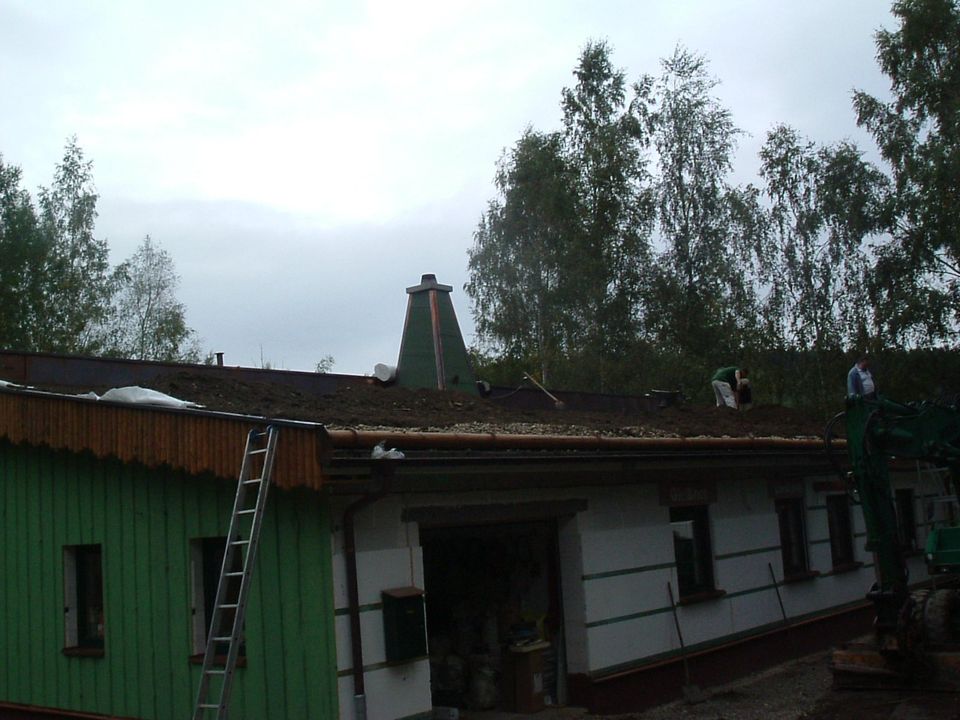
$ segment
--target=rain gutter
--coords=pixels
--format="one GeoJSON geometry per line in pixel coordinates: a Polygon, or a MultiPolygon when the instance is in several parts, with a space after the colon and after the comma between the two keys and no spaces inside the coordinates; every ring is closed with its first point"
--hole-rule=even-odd
{"type": "MultiPolygon", "coordinates": [[[[722,437],[617,437],[598,435],[539,435],[487,433],[409,432],[390,430],[336,430],[327,429],[326,433],[332,446],[339,449],[360,448],[372,448],[382,441],[409,450],[415,449],[538,450],[624,451],[684,451],[744,450],[761,451],[769,450],[824,451],[823,439],[805,438],[722,437]]],[[[845,441],[834,441],[834,448],[844,448],[845,441]]]]}

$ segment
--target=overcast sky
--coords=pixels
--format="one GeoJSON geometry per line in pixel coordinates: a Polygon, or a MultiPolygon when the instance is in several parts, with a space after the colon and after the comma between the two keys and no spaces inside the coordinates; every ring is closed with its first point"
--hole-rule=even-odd
{"type": "Polygon", "coordinates": [[[335,356],[334,372],[370,373],[376,362],[396,363],[406,303],[405,289],[429,271],[454,288],[453,300],[468,343],[472,341],[472,316],[463,287],[471,236],[493,190],[495,162],[529,124],[546,131],[560,127],[560,95],[587,40],[606,39],[629,79],[659,71],[659,62],[679,43],[707,56],[721,84],[716,92],[746,135],[738,151],[736,181],[754,180],[757,151],[770,127],[783,121],[820,143],[850,138],[873,152],[869,139],[856,128],[850,102],[854,87],[883,95],[889,86],[876,67],[873,33],[894,24],[885,0],[603,0],[376,2],[170,0],[152,1],[0,0],[0,153],[6,163],[20,165],[29,191],[49,183],[67,138],[74,135],[93,165],[100,200],[97,236],[108,239],[114,264],[129,256],[147,233],[171,253],[182,280],[180,295],[205,350],[224,351],[227,364],[311,369],[324,355],[335,356]]]}

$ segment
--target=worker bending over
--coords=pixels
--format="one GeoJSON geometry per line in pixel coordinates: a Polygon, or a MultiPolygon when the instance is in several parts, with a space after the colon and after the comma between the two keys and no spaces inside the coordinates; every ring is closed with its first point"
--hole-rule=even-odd
{"type": "Polygon", "coordinates": [[[719,369],[714,373],[711,383],[715,393],[717,407],[728,407],[746,410],[752,405],[752,392],[750,384],[748,367],[739,368],[734,366],[719,369]]]}

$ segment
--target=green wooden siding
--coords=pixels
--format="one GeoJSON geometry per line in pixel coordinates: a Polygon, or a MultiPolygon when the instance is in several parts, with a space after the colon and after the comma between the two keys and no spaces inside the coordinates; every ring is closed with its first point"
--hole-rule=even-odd
{"type": "MultiPolygon", "coordinates": [[[[190,716],[200,668],[187,662],[192,650],[190,539],[227,534],[234,483],[100,460],[87,456],[0,443],[0,575],[0,701],[146,719],[181,720],[190,716]],[[64,545],[101,544],[104,585],[105,653],[102,659],[64,656],[63,551],[64,545]]],[[[329,511],[319,494],[308,490],[274,491],[269,501],[246,618],[247,667],[237,670],[231,712],[235,719],[337,718],[337,695],[329,511]]]]}

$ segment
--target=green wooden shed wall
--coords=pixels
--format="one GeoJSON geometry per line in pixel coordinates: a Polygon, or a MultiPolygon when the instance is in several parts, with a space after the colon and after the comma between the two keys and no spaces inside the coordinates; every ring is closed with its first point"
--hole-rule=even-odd
{"type": "MultiPolygon", "coordinates": [[[[199,676],[199,666],[188,662],[192,651],[191,621],[190,539],[226,535],[235,483],[88,456],[0,442],[0,680],[0,703],[13,703],[133,718],[182,720],[189,717],[199,676]],[[64,656],[64,545],[101,544],[104,593],[105,652],[102,658],[64,656]]],[[[338,717],[329,515],[326,503],[318,492],[301,488],[272,491],[246,615],[247,666],[236,671],[231,719],[332,718],[338,717]]]]}

